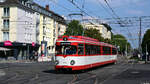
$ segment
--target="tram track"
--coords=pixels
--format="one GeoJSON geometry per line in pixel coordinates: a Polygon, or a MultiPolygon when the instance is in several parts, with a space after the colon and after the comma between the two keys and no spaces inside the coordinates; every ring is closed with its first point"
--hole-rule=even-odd
{"type": "Polygon", "coordinates": [[[6,83],[11,80],[15,79],[19,76],[18,75],[16,72],[15,74],[11,76],[9,74],[9,78],[8,76],[7,80],[3,81],[6,83]]]}
{"type": "Polygon", "coordinates": [[[71,75],[73,76],[73,79],[69,82],[67,83],[70,84],[80,84],[80,83],[88,80],[94,78],[95,79],[93,83],[91,84],[98,84],[98,80],[97,75],[91,72],[85,72],[87,73],[79,74],[75,74],[71,75]],[[82,75],[88,75],[88,77],[82,78],[82,75]]]}
{"type": "Polygon", "coordinates": [[[76,73],[75,75],[74,73],[73,78],[70,82],[67,83],[70,84],[74,84],[74,83],[77,79],[78,77],[76,73]]]}
{"type": "MultiPolygon", "coordinates": [[[[123,64],[120,64],[120,66],[115,66],[114,69],[116,69],[116,72],[109,73],[107,74],[108,77],[104,77],[104,79],[102,81],[101,80],[99,84],[104,84],[107,81],[110,80],[112,78],[127,70],[132,67],[132,65],[125,64],[123,63],[123,64]],[[120,67],[120,66],[123,66],[123,67],[120,67]],[[111,75],[111,76],[108,76],[108,75],[111,75]],[[117,72],[117,73],[116,73],[117,72]]],[[[105,68],[105,69],[109,69],[109,68],[105,68]]]]}
{"type": "Polygon", "coordinates": [[[7,66],[3,66],[5,67],[0,67],[0,69],[6,69],[10,67],[7,66]]]}

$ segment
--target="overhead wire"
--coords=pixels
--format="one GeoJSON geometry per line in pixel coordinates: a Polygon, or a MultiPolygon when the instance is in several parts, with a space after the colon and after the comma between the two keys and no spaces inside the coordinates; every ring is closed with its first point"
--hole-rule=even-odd
{"type": "MultiPolygon", "coordinates": [[[[94,17],[90,15],[82,9],[72,1],[71,0],[67,0],[77,7],[80,11],[93,18],[94,17]]],[[[95,25],[95,24],[91,22],[88,20],[91,24],[95,25]]],[[[112,31],[116,32],[117,34],[119,33],[115,30],[112,31]]],[[[82,8],[83,8],[83,7],[82,6],[82,8]]],[[[114,18],[115,18],[115,17],[114,16],[114,18]]],[[[96,26],[97,26],[97,25],[96,24],[96,26]]]]}
{"type": "Polygon", "coordinates": [[[111,13],[108,9],[104,7],[104,6],[100,0],[97,0],[99,5],[108,13],[111,17],[115,19],[114,15],[112,14],[111,13]]]}
{"type": "MultiPolygon", "coordinates": [[[[82,4],[85,4],[85,0],[81,0],[82,2],[81,1],[82,5],[81,6],[82,10],[84,10],[88,13],[89,11],[91,15],[92,14],[96,16],[101,17],[99,16],[92,11],[88,9],[88,10],[84,7],[86,6],[82,4]]],[[[77,3],[79,3],[75,0],[73,1],[77,3]]],[[[94,17],[94,18],[98,18],[96,17],[94,17]]],[[[93,17],[92,17],[92,18],[93,18],[93,17]]]]}
{"type": "Polygon", "coordinates": [[[87,15],[93,18],[96,18],[92,16],[86,12],[75,3],[71,0],[67,0],[74,5],[74,6],[87,15]]]}
{"type": "MultiPolygon", "coordinates": [[[[107,1],[105,0],[106,1],[108,6],[111,10],[113,13],[112,15],[109,11],[108,13],[114,18],[112,19],[120,19],[116,21],[120,24],[125,23],[123,22],[122,22],[120,18],[115,12],[113,9],[112,7],[111,9],[111,7],[107,1]],[[118,18],[115,18],[116,17],[118,18]]],[[[92,18],[96,18],[92,16],[86,12],[75,3],[74,4],[73,0],[67,0],[70,2],[75,6],[77,7],[75,8],[77,8],[81,11],[83,11],[83,13],[92,18]]],[[[93,24],[93,22],[89,21],[89,22],[93,24]]],[[[105,9],[106,9],[104,6],[102,7],[105,9]]],[[[69,9],[64,8],[67,10],[69,9]]],[[[130,34],[132,35],[131,32],[130,34]]],[[[100,0],[98,0],[98,1],[99,1],[100,0]]],[[[70,12],[71,12],[71,11],[70,10],[70,12]]],[[[128,31],[129,33],[129,30],[128,31]]]]}
{"type": "MultiPolygon", "coordinates": [[[[125,24],[125,25],[127,24],[123,22],[120,18],[115,12],[111,6],[109,4],[107,0],[104,0],[106,4],[108,7],[117,18],[119,20],[120,24],[120,25],[125,24]]],[[[128,28],[127,26],[127,30],[128,32],[131,36],[131,38],[133,38],[131,33],[128,28]]],[[[135,46],[136,45],[133,40],[131,40],[133,45],[135,46]]]]}
{"type": "MultiPolygon", "coordinates": [[[[114,15],[106,8],[105,7],[100,0],[97,0],[100,7],[101,6],[114,20],[116,19],[114,15]]],[[[115,29],[114,32],[118,34],[118,33],[115,29]]]]}
{"type": "Polygon", "coordinates": [[[70,12],[74,12],[73,11],[60,4],[57,3],[53,0],[48,0],[50,1],[61,7],[66,10],[70,12]]]}

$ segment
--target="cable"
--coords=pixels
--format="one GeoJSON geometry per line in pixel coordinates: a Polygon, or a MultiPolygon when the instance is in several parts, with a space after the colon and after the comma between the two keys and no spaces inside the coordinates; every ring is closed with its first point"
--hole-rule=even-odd
{"type": "Polygon", "coordinates": [[[69,9],[60,4],[59,4],[52,0],[48,0],[50,1],[61,7],[70,12],[74,12],[69,9]]]}
{"type": "Polygon", "coordinates": [[[109,14],[110,14],[111,17],[115,19],[115,18],[111,13],[109,10],[107,10],[101,2],[100,0],[97,0],[100,6],[109,14]]]}
{"type": "Polygon", "coordinates": [[[121,18],[115,13],[115,12],[112,7],[111,7],[107,1],[108,0],[103,0],[107,3],[106,4],[110,9],[115,16],[119,19],[121,18]]]}
{"type": "MultiPolygon", "coordinates": [[[[112,12],[117,18],[121,23],[122,22],[121,24],[120,22],[120,25],[123,23],[126,24],[126,23],[124,23],[116,13],[115,12],[112,7],[111,7],[107,1],[108,0],[104,0],[106,4],[112,12]]],[[[133,38],[131,33],[127,27],[127,30],[131,37],[133,38]]],[[[132,41],[132,44],[135,45],[134,41],[132,41]]],[[[124,25],[122,25],[122,26],[123,26],[124,25]]]]}
{"type": "MultiPolygon", "coordinates": [[[[69,0],[68,1],[70,2],[83,12],[89,16],[92,17],[94,17],[90,15],[83,10],[74,3],[73,1],[69,0]]],[[[93,24],[92,22],[91,24],[93,24]]],[[[128,30],[128,32],[129,32],[129,31],[128,30]]],[[[134,43],[133,42],[133,44],[134,44],[134,43]]]]}

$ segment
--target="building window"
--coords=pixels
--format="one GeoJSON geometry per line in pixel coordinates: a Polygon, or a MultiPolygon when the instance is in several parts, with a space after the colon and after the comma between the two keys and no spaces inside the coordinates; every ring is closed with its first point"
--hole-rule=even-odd
{"type": "Polygon", "coordinates": [[[46,18],[47,17],[43,16],[43,23],[45,26],[46,22],[46,18]]]}
{"type": "Polygon", "coordinates": [[[9,28],[9,20],[3,20],[3,27],[5,28],[9,28]]]}
{"type": "Polygon", "coordinates": [[[43,41],[46,41],[46,37],[44,35],[43,37],[43,41]]]}
{"type": "Polygon", "coordinates": [[[3,39],[4,41],[8,41],[9,39],[9,32],[3,32],[3,39]]]}
{"type": "Polygon", "coordinates": [[[5,7],[4,10],[4,15],[5,17],[9,17],[10,13],[9,15],[10,11],[9,13],[10,10],[9,7],[5,7]]]}
{"type": "Polygon", "coordinates": [[[43,34],[46,35],[46,29],[44,25],[43,28],[43,34]]]}

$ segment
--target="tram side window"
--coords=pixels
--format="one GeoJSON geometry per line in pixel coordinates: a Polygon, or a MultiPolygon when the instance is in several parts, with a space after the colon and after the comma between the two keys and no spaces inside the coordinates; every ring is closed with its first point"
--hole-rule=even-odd
{"type": "Polygon", "coordinates": [[[117,50],[114,48],[112,48],[112,54],[117,54],[117,50]]]}
{"type": "Polygon", "coordinates": [[[93,49],[95,50],[95,53],[93,54],[98,54],[96,55],[101,54],[100,51],[100,46],[96,46],[96,44],[93,49]]]}
{"type": "Polygon", "coordinates": [[[111,48],[106,46],[103,46],[103,54],[111,54],[111,48]]]}
{"type": "Polygon", "coordinates": [[[73,45],[63,45],[59,46],[56,46],[56,55],[72,55],[76,54],[77,50],[77,47],[73,45]]]}
{"type": "Polygon", "coordinates": [[[96,55],[100,54],[100,46],[94,45],[87,45],[86,43],[85,48],[85,54],[88,55],[96,55]]]}
{"type": "Polygon", "coordinates": [[[101,54],[101,51],[100,46],[97,46],[97,54],[101,54]]]}
{"type": "Polygon", "coordinates": [[[86,55],[90,55],[90,46],[86,44],[85,47],[85,53],[86,55]]]}
{"type": "Polygon", "coordinates": [[[78,55],[84,55],[84,44],[79,44],[78,47],[78,55]]]}

